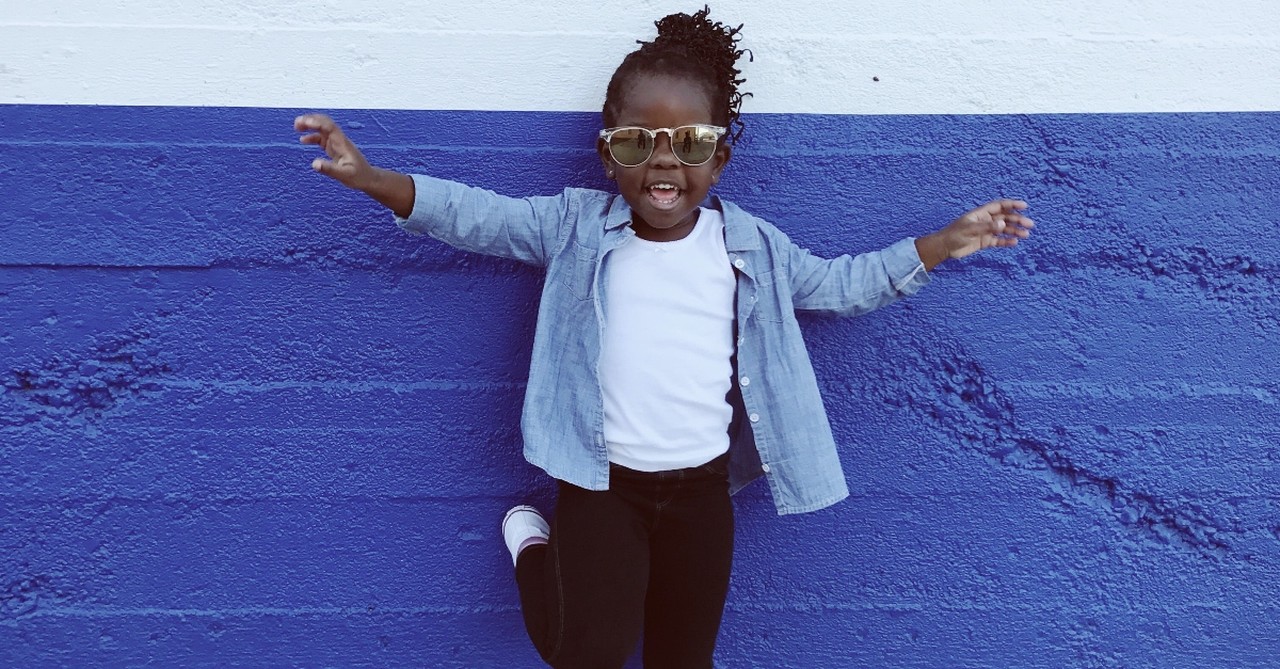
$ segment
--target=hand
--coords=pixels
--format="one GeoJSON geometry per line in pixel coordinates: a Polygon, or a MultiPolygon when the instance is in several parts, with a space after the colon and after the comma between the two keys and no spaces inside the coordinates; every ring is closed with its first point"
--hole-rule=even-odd
{"type": "Polygon", "coordinates": [[[317,158],[311,163],[314,170],[334,179],[351,188],[359,190],[369,190],[377,176],[377,171],[370,166],[360,151],[329,116],[322,114],[310,114],[300,116],[295,119],[295,129],[301,132],[315,131],[299,138],[302,144],[316,144],[322,147],[331,160],[317,158]]]}
{"type": "Polygon", "coordinates": [[[948,258],[962,258],[982,249],[994,247],[1015,247],[1020,239],[1026,239],[1035,225],[1033,221],[1017,212],[1027,208],[1027,203],[1019,200],[996,200],[969,211],[939,231],[916,240],[917,250],[927,271],[948,258]]]}

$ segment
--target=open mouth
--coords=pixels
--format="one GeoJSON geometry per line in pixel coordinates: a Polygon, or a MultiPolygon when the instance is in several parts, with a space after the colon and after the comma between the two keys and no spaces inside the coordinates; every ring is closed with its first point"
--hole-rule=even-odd
{"type": "Polygon", "coordinates": [[[681,196],[682,192],[679,188],[672,184],[664,183],[659,183],[653,185],[648,188],[648,195],[651,202],[654,206],[663,209],[668,209],[675,206],[681,196]]]}

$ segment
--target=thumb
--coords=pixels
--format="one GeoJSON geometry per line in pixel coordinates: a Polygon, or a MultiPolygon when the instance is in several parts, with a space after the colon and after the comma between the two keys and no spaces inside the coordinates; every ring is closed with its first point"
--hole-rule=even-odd
{"type": "Polygon", "coordinates": [[[361,169],[339,161],[328,160],[321,158],[317,158],[312,161],[311,166],[313,170],[348,187],[359,189],[361,180],[361,169]]]}
{"type": "Polygon", "coordinates": [[[311,166],[314,171],[333,179],[345,185],[349,185],[348,182],[351,176],[349,169],[344,169],[335,162],[321,158],[317,158],[312,161],[311,166]]]}
{"type": "Polygon", "coordinates": [[[317,172],[331,177],[335,177],[335,164],[331,161],[320,158],[315,158],[311,164],[312,169],[317,172]]]}

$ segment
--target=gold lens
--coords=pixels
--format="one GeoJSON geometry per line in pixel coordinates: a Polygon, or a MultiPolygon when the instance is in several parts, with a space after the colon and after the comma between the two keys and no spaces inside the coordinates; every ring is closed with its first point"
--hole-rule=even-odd
{"type": "Polygon", "coordinates": [[[644,163],[650,157],[653,147],[653,143],[648,133],[638,128],[628,128],[615,131],[611,136],[609,143],[610,153],[617,162],[625,166],[637,166],[644,163]]]}
{"type": "Polygon", "coordinates": [[[716,131],[698,126],[683,126],[673,130],[671,139],[673,152],[680,161],[691,166],[701,165],[709,160],[715,152],[718,140],[716,131]]]}

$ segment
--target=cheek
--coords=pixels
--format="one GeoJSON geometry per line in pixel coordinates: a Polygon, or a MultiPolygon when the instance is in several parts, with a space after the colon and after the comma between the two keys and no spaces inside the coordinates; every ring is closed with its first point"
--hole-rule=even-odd
{"type": "Polygon", "coordinates": [[[644,188],[641,180],[633,178],[625,178],[619,173],[615,180],[617,187],[617,191],[628,203],[634,207],[642,204],[647,201],[647,193],[644,188]]]}
{"type": "Polygon", "coordinates": [[[629,170],[625,168],[617,167],[615,169],[616,180],[620,189],[636,191],[642,190],[643,182],[643,176],[636,173],[636,170],[629,170]]]}
{"type": "Polygon", "coordinates": [[[708,189],[719,180],[719,170],[710,169],[703,173],[699,174],[697,178],[697,187],[704,190],[708,189]]]}

